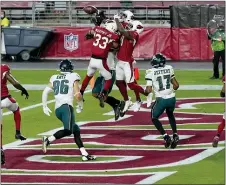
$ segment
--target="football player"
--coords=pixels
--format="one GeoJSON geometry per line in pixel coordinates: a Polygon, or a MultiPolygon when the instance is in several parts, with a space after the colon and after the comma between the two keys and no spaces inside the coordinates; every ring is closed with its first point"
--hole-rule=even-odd
{"type": "Polygon", "coordinates": [[[73,134],[74,136],[74,140],[78,147],[81,153],[83,161],[91,160],[95,160],[96,157],[88,154],[84,147],[80,134],[80,129],[75,122],[75,118],[73,104],[74,96],[77,101],[78,107],[79,105],[82,111],[83,105],[83,101],[82,96],[80,92],[79,85],[80,77],[77,73],[73,73],[74,66],[72,65],[71,61],[67,60],[63,60],[60,64],[60,74],[54,75],[51,77],[48,86],[44,90],[42,95],[43,111],[46,115],[50,116],[51,111],[47,105],[47,101],[48,93],[53,91],[55,99],[55,114],[58,119],[63,123],[64,129],[58,131],[50,137],[42,137],[42,144],[43,152],[46,153],[47,151],[47,147],[54,141],[73,134]]]}
{"type": "MultiPolygon", "coordinates": [[[[165,65],[166,61],[166,58],[161,54],[157,54],[151,58],[151,64],[153,68],[146,71],[145,79],[147,82],[145,91],[148,93],[152,93],[153,90],[156,98],[156,100],[152,107],[151,114],[151,118],[153,123],[157,129],[161,134],[162,135],[165,142],[165,147],[167,148],[170,146],[175,149],[179,141],[179,137],[177,133],[176,121],[175,119],[174,112],[176,101],[175,95],[175,91],[179,88],[179,84],[176,79],[174,72],[173,67],[169,65],[165,65]],[[173,133],[173,141],[171,138],[166,132],[163,127],[160,121],[159,122],[159,117],[162,115],[165,110],[169,120],[173,133]]],[[[150,106],[152,101],[147,101],[147,106],[149,107],[150,106]]]]}
{"type": "Polygon", "coordinates": [[[21,130],[21,115],[19,106],[16,101],[10,94],[8,89],[7,84],[8,81],[17,89],[21,91],[21,96],[25,95],[25,99],[28,99],[29,95],[27,91],[13,76],[10,71],[10,70],[9,66],[5,64],[1,64],[1,105],[1,109],[6,108],[11,111],[13,112],[14,116],[15,125],[16,129],[15,139],[26,140],[26,136],[25,138],[21,133],[20,128],[21,130]]]}
{"type": "MultiPolygon", "coordinates": [[[[20,109],[16,101],[10,94],[8,89],[7,84],[8,81],[17,89],[21,91],[21,96],[25,95],[25,99],[28,99],[29,95],[27,91],[13,76],[10,71],[10,70],[9,66],[5,64],[1,64],[1,109],[6,108],[11,111],[13,112],[14,116],[15,126],[16,130],[15,139],[26,140],[26,136],[25,138],[21,133],[21,116],[20,109]]],[[[5,157],[4,152],[2,146],[2,138],[1,140],[1,163],[2,165],[5,164],[5,157]]],[[[1,138],[2,136],[2,122],[1,124],[1,138]]],[[[1,116],[2,114],[2,109],[1,111],[1,116]]]]}
{"type": "MultiPolygon", "coordinates": [[[[108,91],[108,95],[109,95],[112,89],[115,82],[115,70],[116,60],[115,55],[118,49],[119,48],[111,48],[109,51],[107,59],[107,64],[109,68],[112,75],[112,82],[110,87],[108,91]]],[[[113,108],[115,115],[115,120],[118,120],[120,116],[120,111],[124,109],[125,102],[123,101],[121,101],[112,96],[107,96],[106,100],[104,101],[108,104],[113,108]]],[[[104,77],[100,74],[96,80],[94,86],[92,90],[92,95],[96,98],[98,98],[98,96],[101,92],[102,93],[104,86],[104,81],[105,83],[104,77]]],[[[97,26],[101,26],[99,25],[104,24],[112,20],[106,19],[108,18],[104,15],[103,11],[101,11],[101,15],[97,14],[95,19],[94,19],[90,22],[92,22],[97,26]]],[[[92,35],[88,34],[86,35],[86,39],[92,39],[92,35]]]]}
{"type": "Polygon", "coordinates": [[[118,41],[118,35],[116,34],[115,33],[117,29],[116,23],[113,21],[108,21],[107,23],[103,24],[100,26],[96,26],[91,30],[90,30],[88,34],[90,38],[93,38],[92,53],[91,59],[88,67],[87,74],[85,78],[82,83],[82,86],[80,91],[83,96],[83,94],[89,82],[93,76],[97,69],[100,73],[104,78],[105,80],[104,87],[102,93],[98,95],[98,98],[100,102],[100,106],[104,108],[104,102],[107,98],[108,92],[112,84],[112,76],[110,72],[110,70],[107,64],[107,60],[108,54],[111,48],[117,48],[118,46],[117,39],[118,41]]]}
{"type": "MultiPolygon", "coordinates": [[[[220,136],[223,131],[225,127],[225,114],[224,112],[223,118],[221,122],[218,127],[217,135],[214,137],[212,145],[213,147],[217,147],[218,145],[219,140],[220,136]]],[[[220,95],[223,99],[225,96],[225,77],[224,75],[222,82],[223,80],[223,85],[222,89],[220,93],[220,95]]]]}
{"type": "Polygon", "coordinates": [[[131,104],[131,102],[129,99],[126,87],[126,83],[130,89],[142,94],[147,95],[142,87],[135,83],[134,76],[133,61],[134,63],[133,55],[133,51],[137,43],[139,38],[139,34],[141,34],[144,28],[143,27],[142,23],[138,21],[133,21],[131,22],[126,26],[127,30],[125,30],[119,20],[119,18],[115,17],[116,22],[118,31],[121,33],[120,45],[121,45],[119,50],[117,54],[118,62],[116,66],[116,84],[118,87],[123,97],[125,102],[126,102],[123,111],[124,114],[128,109],[131,104]]]}

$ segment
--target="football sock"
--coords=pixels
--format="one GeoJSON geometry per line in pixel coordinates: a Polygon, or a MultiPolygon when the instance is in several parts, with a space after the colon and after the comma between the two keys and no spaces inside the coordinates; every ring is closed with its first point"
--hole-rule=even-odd
{"type": "Polygon", "coordinates": [[[160,121],[156,118],[152,118],[152,121],[156,128],[161,134],[162,135],[166,134],[166,133],[160,121]]]}
{"type": "Polygon", "coordinates": [[[87,74],[82,83],[81,89],[81,92],[84,92],[89,83],[90,79],[91,81],[92,75],[90,78],[87,74]]]}
{"type": "Polygon", "coordinates": [[[80,147],[82,148],[79,148],[82,155],[87,156],[88,154],[84,147],[80,147]]]}
{"type": "Polygon", "coordinates": [[[175,117],[173,114],[173,112],[169,111],[166,110],[166,113],[168,117],[169,121],[170,124],[172,129],[173,133],[177,133],[177,129],[175,117]]]}
{"type": "Polygon", "coordinates": [[[119,104],[120,104],[120,101],[111,96],[108,96],[106,100],[106,104],[107,103],[112,107],[114,108],[115,107],[119,104]]]}
{"type": "Polygon", "coordinates": [[[49,142],[51,143],[57,139],[54,137],[54,135],[53,135],[49,137],[48,138],[49,142]]]}
{"type": "Polygon", "coordinates": [[[128,83],[128,87],[132,90],[133,90],[138,93],[138,92],[146,96],[148,94],[146,94],[144,89],[140,86],[136,84],[133,82],[132,83],[128,83]]]}
{"type": "Polygon", "coordinates": [[[120,91],[120,92],[124,99],[124,101],[128,101],[129,100],[127,91],[126,84],[123,80],[116,80],[116,84],[120,91]]]}
{"type": "Polygon", "coordinates": [[[17,131],[20,131],[21,122],[21,118],[20,109],[18,106],[18,108],[14,113],[13,111],[14,116],[15,126],[17,131]]]}
{"type": "Polygon", "coordinates": [[[222,119],[221,123],[218,125],[218,131],[219,137],[220,135],[224,129],[225,127],[225,119],[222,119]]]}
{"type": "MultiPolygon", "coordinates": [[[[141,100],[139,91],[134,91],[136,97],[136,101],[140,102],[141,100]]],[[[137,82],[138,81],[134,80],[134,83],[137,84],[137,82]]]]}
{"type": "Polygon", "coordinates": [[[110,88],[112,84],[112,79],[108,79],[110,80],[105,80],[103,91],[104,89],[105,93],[106,91],[107,93],[110,88]]]}
{"type": "Polygon", "coordinates": [[[67,136],[71,135],[71,131],[66,129],[62,130],[57,131],[53,136],[57,139],[60,139],[67,136]]]}
{"type": "Polygon", "coordinates": [[[81,139],[80,131],[76,131],[72,134],[74,134],[74,140],[78,147],[79,148],[84,147],[83,143],[81,139]]]}

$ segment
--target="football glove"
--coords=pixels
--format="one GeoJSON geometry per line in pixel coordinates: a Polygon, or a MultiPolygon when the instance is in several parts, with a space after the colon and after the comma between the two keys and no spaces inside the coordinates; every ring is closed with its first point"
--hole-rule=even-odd
{"type": "Polygon", "coordinates": [[[49,106],[43,106],[43,110],[44,114],[47,114],[45,115],[50,116],[50,112],[51,113],[53,112],[47,107],[49,106]]]}
{"type": "Polygon", "coordinates": [[[76,107],[76,111],[77,113],[81,113],[83,109],[83,100],[76,103],[78,104],[76,107]]]}
{"type": "Polygon", "coordinates": [[[26,89],[22,89],[21,92],[21,96],[25,95],[25,99],[28,99],[29,95],[26,89]]]}

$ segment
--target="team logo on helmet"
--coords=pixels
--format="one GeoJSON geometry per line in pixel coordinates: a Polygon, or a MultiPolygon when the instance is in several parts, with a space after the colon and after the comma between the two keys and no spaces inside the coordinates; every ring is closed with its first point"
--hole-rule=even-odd
{"type": "Polygon", "coordinates": [[[75,35],[71,33],[68,35],[64,35],[64,48],[67,50],[71,51],[71,52],[78,49],[78,35],[75,35]]]}

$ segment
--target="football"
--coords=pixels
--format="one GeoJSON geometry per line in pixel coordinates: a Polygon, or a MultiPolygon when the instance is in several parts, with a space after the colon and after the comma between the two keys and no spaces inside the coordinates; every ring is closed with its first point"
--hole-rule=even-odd
{"type": "Polygon", "coordinates": [[[97,9],[95,6],[87,6],[83,8],[84,12],[86,12],[88,14],[92,14],[97,13],[98,10],[97,9]]]}

